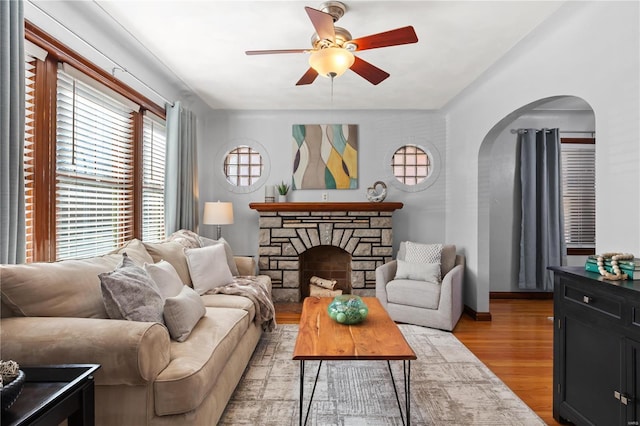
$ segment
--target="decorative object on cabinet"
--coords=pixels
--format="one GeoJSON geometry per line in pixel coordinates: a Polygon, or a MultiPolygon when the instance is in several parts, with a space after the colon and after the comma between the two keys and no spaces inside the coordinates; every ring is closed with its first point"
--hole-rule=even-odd
{"type": "Polygon", "coordinates": [[[322,125],[293,125],[293,189],[358,189],[358,126],[351,124],[324,124],[322,125]]]}
{"type": "Polygon", "coordinates": [[[205,204],[203,218],[203,224],[208,225],[217,225],[217,235],[216,239],[220,239],[221,235],[221,225],[228,225],[234,223],[233,206],[231,202],[222,202],[219,201],[215,202],[206,202],[205,204]]]}
{"type": "Polygon", "coordinates": [[[368,201],[373,202],[382,202],[386,198],[387,192],[387,187],[385,183],[381,181],[376,181],[372,187],[367,188],[367,197],[368,201]],[[380,189],[377,188],[380,187],[380,189]]]}
{"type": "Polygon", "coordinates": [[[598,273],[609,280],[628,280],[640,279],[640,259],[636,259],[633,254],[617,253],[604,253],[600,255],[589,255],[585,263],[585,270],[598,273]]]}

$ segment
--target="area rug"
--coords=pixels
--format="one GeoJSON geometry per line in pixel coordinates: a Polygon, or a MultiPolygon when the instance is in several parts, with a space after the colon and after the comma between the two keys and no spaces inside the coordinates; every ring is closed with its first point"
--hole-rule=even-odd
{"type": "MultiPolygon", "coordinates": [[[[451,333],[410,325],[399,325],[401,331],[416,353],[418,359],[411,364],[411,425],[544,425],[544,422],[451,333]]],[[[297,425],[299,421],[299,362],[291,359],[298,329],[297,325],[280,325],[273,333],[264,333],[247,368],[220,421],[219,425],[297,425]]],[[[402,425],[386,361],[324,361],[322,366],[307,425],[402,425]]],[[[305,367],[305,410],[311,390],[318,362],[306,362],[305,367]]],[[[401,400],[404,404],[402,381],[402,362],[394,361],[392,365],[401,400]]]]}

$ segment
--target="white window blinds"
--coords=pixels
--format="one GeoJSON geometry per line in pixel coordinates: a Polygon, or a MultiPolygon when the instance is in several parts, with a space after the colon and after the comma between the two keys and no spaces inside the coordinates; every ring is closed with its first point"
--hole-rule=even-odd
{"type": "Polygon", "coordinates": [[[164,185],[166,141],[166,128],[164,120],[147,115],[143,120],[143,178],[142,197],[143,211],[142,218],[143,222],[142,233],[143,241],[152,242],[158,242],[165,239],[164,213],[164,185]]]}
{"type": "Polygon", "coordinates": [[[63,259],[88,257],[103,254],[119,246],[133,237],[133,122],[132,109],[59,69],[57,90],[56,157],[56,259],[63,259]]]}
{"type": "Polygon", "coordinates": [[[567,248],[595,248],[595,144],[563,143],[561,147],[563,204],[564,208],[565,236],[565,241],[567,248]]]}

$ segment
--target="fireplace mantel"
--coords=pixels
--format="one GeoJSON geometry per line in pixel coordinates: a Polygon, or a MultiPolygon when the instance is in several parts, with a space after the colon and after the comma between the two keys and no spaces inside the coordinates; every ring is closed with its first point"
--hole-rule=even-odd
{"type": "Polygon", "coordinates": [[[268,203],[259,203],[250,203],[249,207],[259,212],[322,212],[345,211],[349,212],[354,211],[363,211],[392,212],[403,208],[403,203],[399,202],[383,202],[379,203],[369,202],[290,202],[268,203]]]}

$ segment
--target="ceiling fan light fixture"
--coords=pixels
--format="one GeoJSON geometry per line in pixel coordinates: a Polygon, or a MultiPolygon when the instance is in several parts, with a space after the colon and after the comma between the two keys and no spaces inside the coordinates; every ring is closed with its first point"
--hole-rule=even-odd
{"type": "Polygon", "coordinates": [[[310,56],[309,61],[310,66],[321,75],[327,77],[336,77],[341,75],[352,66],[355,60],[353,53],[346,49],[337,47],[331,47],[313,51],[310,56]]]}

